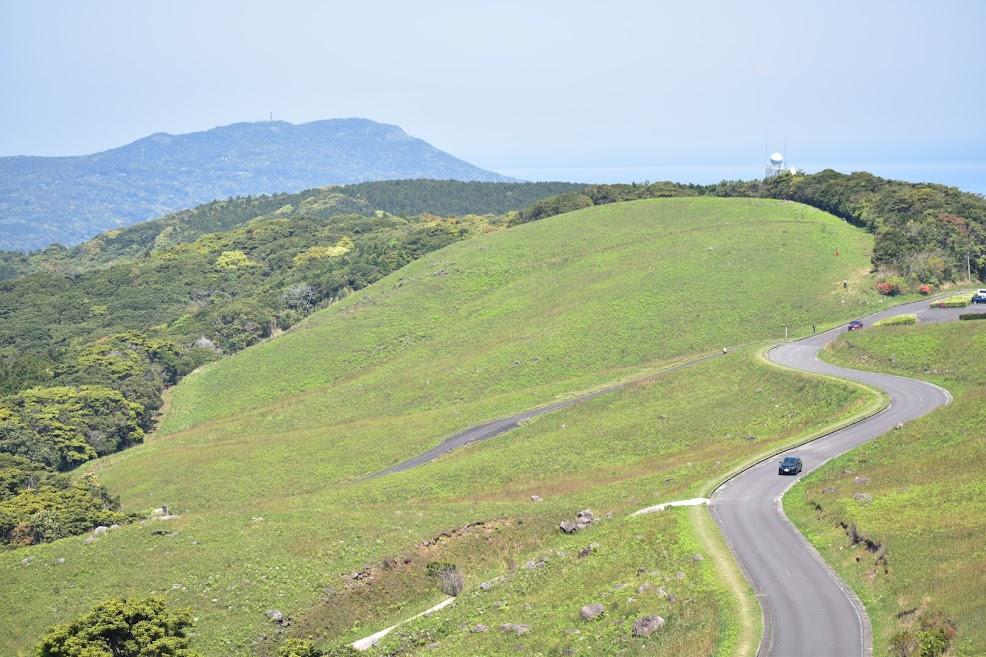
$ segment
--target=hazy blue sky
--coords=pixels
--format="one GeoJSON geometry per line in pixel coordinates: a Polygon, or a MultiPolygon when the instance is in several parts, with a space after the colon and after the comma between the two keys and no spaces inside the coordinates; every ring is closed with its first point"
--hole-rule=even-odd
{"type": "Polygon", "coordinates": [[[975,0],[812,2],[499,2],[427,1],[101,2],[0,1],[0,154],[80,154],[116,146],[156,131],[185,132],[269,116],[294,122],[355,115],[390,123],[478,165],[529,178],[614,179],[703,179],[759,175],[765,141],[776,151],[787,141],[790,161],[805,167],[869,168],[905,177],[930,177],[935,170],[950,181],[986,192],[986,3],[975,0]]]}

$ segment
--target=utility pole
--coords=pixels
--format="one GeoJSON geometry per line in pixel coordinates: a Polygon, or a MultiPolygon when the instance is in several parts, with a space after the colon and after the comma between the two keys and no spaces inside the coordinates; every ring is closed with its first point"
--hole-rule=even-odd
{"type": "Polygon", "coordinates": [[[972,281],[971,274],[971,254],[968,250],[967,253],[967,274],[968,280],[971,284],[972,281]]]}

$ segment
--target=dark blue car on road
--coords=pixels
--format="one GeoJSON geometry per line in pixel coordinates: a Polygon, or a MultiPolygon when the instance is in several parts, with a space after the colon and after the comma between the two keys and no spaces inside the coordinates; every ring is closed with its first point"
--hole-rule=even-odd
{"type": "Polygon", "coordinates": [[[780,475],[798,475],[802,470],[802,462],[800,458],[795,456],[788,456],[781,460],[780,463],[778,473],[780,475]]]}

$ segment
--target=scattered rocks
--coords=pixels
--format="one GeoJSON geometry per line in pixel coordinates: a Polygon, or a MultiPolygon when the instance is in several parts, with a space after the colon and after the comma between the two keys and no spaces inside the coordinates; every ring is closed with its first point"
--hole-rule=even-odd
{"type": "Polygon", "coordinates": [[[89,545],[96,542],[98,540],[96,536],[87,536],[83,541],[84,545],[89,545]]]}
{"type": "Polygon", "coordinates": [[[700,562],[704,560],[704,558],[701,554],[697,553],[693,554],[690,558],[693,562],[700,562]]]}
{"type": "Polygon", "coordinates": [[[653,615],[649,615],[641,618],[634,622],[633,627],[633,636],[638,637],[647,637],[665,625],[665,620],[661,616],[653,615]]]}
{"type": "Polygon", "coordinates": [[[677,596],[673,593],[667,593],[666,598],[669,604],[674,604],[677,600],[677,596]]]}
{"type": "Polygon", "coordinates": [[[638,594],[643,594],[649,591],[654,589],[656,587],[650,582],[644,582],[638,586],[637,591],[638,594]]]}
{"type": "Polygon", "coordinates": [[[542,500],[542,498],[540,496],[536,495],[532,495],[531,497],[531,501],[534,502],[541,502],[542,500]]]}
{"type": "Polygon", "coordinates": [[[470,632],[475,633],[487,633],[489,629],[487,625],[483,624],[478,624],[471,628],[470,632]]]}
{"type": "Polygon", "coordinates": [[[291,620],[279,610],[275,609],[270,609],[265,612],[265,615],[269,618],[276,624],[282,627],[290,626],[291,620]]]}
{"type": "Polygon", "coordinates": [[[500,626],[500,630],[505,633],[512,633],[518,635],[518,636],[526,634],[530,631],[530,626],[525,624],[505,623],[500,626]]]}
{"type": "Polygon", "coordinates": [[[530,560],[526,562],[522,567],[527,570],[531,570],[543,567],[547,565],[548,561],[546,557],[540,557],[535,560],[530,560]]]}
{"type": "Polygon", "coordinates": [[[479,586],[480,589],[484,591],[488,591],[492,589],[493,587],[493,583],[491,582],[482,582],[479,586]]]}
{"type": "Polygon", "coordinates": [[[593,604],[586,605],[581,608],[580,613],[581,618],[585,620],[592,620],[603,614],[605,610],[604,605],[597,603],[591,603],[593,604]]]}
{"type": "Polygon", "coordinates": [[[27,566],[30,565],[33,561],[33,557],[25,557],[27,558],[22,559],[20,563],[22,567],[23,566],[27,566]]]}
{"type": "Polygon", "coordinates": [[[830,495],[831,494],[835,494],[838,490],[834,487],[827,487],[823,489],[822,494],[830,495]]]}
{"type": "Polygon", "coordinates": [[[754,441],[758,438],[754,435],[750,434],[745,437],[745,441],[752,442],[754,441]]]}
{"type": "Polygon", "coordinates": [[[860,492],[853,495],[853,499],[861,503],[867,504],[873,501],[872,495],[865,493],[860,492]]]}
{"type": "Polygon", "coordinates": [[[678,571],[675,575],[675,579],[681,581],[679,580],[683,580],[686,578],[686,574],[682,571],[678,571]]]}
{"type": "Polygon", "coordinates": [[[65,558],[58,558],[53,561],[53,565],[61,565],[65,563],[65,558]]]}
{"type": "Polygon", "coordinates": [[[356,581],[368,579],[370,575],[368,571],[358,571],[350,574],[350,579],[356,581]]]}
{"type": "Polygon", "coordinates": [[[441,277],[446,276],[448,275],[448,271],[444,269],[442,269],[435,272],[434,271],[434,276],[441,277]]]}
{"type": "Polygon", "coordinates": [[[869,484],[871,480],[869,477],[861,476],[856,476],[853,480],[855,484],[864,485],[869,484]]]}
{"type": "Polygon", "coordinates": [[[93,536],[100,536],[105,534],[109,532],[109,527],[105,526],[97,526],[93,531],[93,536]]]}
{"type": "Polygon", "coordinates": [[[574,533],[588,527],[596,520],[591,510],[585,509],[578,512],[574,521],[570,520],[562,521],[559,525],[559,529],[565,533],[574,533]]]}
{"type": "Polygon", "coordinates": [[[162,507],[154,509],[151,514],[152,519],[159,520],[171,520],[180,517],[176,514],[172,514],[167,505],[162,505],[162,507]]]}

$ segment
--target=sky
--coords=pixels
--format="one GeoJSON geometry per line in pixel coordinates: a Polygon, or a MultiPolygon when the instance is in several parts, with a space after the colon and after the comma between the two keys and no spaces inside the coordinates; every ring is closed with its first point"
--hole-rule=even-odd
{"type": "Polygon", "coordinates": [[[785,150],[788,163],[807,169],[869,170],[894,177],[935,180],[986,192],[986,2],[889,0],[805,2],[509,1],[301,1],[0,1],[0,154],[65,155],[97,152],[157,132],[190,132],[230,123],[273,118],[297,123],[353,115],[402,126],[406,131],[479,166],[523,178],[600,181],[673,179],[699,182],[762,176],[765,150],[785,150]]]}

